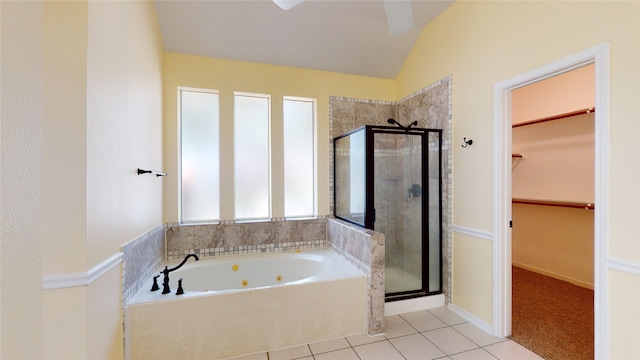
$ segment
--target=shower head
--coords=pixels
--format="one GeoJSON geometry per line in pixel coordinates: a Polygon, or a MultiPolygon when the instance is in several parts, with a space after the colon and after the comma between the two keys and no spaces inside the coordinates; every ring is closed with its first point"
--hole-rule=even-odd
{"type": "Polygon", "coordinates": [[[390,124],[395,124],[399,127],[405,130],[409,130],[412,126],[416,126],[418,123],[417,121],[412,122],[411,124],[405,127],[392,118],[390,118],[386,121],[390,124]]]}
{"type": "Polygon", "coordinates": [[[390,118],[386,121],[390,124],[395,124],[401,128],[405,129],[404,128],[406,127],[403,126],[395,120],[392,118],[390,118]]]}

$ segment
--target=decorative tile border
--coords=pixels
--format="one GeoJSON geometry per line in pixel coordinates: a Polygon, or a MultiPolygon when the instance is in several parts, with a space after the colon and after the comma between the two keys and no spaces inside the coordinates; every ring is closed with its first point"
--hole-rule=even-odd
{"type": "Polygon", "coordinates": [[[320,248],[324,248],[328,247],[328,242],[324,239],[322,240],[316,240],[292,242],[288,242],[276,244],[270,244],[250,245],[216,248],[190,249],[167,251],[167,260],[182,260],[186,255],[193,254],[197,255],[201,257],[224,256],[229,255],[248,254],[272,252],[280,252],[301,249],[320,248]]]}
{"type": "Polygon", "coordinates": [[[287,220],[283,218],[266,222],[238,223],[227,222],[216,224],[186,225],[167,224],[167,249],[166,256],[167,260],[178,260],[189,254],[194,254],[205,257],[270,252],[278,252],[298,249],[321,248],[328,247],[326,236],[326,220],[324,216],[316,219],[294,220],[287,220]]]}
{"type": "Polygon", "coordinates": [[[336,243],[330,242],[331,249],[337,253],[351,264],[355,266],[359,270],[363,272],[368,278],[371,273],[371,269],[370,265],[365,263],[356,257],[344,251],[344,248],[339,247],[336,243]]]}

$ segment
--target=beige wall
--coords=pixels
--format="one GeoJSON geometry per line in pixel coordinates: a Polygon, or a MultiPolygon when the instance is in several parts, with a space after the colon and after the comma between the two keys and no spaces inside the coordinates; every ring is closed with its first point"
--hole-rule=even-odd
{"type": "Polygon", "coordinates": [[[89,276],[106,260],[118,255],[120,246],[162,223],[162,178],[136,176],[137,167],[162,168],[161,70],[162,48],[153,2],[2,1],[2,129],[2,320],[2,359],[73,358],[109,359],[122,357],[121,294],[121,268],[117,264],[95,279],[89,276]],[[89,279],[89,285],[80,281],[69,287],[43,289],[43,283],[56,279],[89,279]]]}
{"type": "MultiPolygon", "coordinates": [[[[640,91],[638,83],[640,56],[639,2],[531,2],[525,1],[507,2],[457,1],[423,30],[398,78],[398,95],[402,97],[448,74],[453,74],[453,175],[453,224],[491,232],[493,221],[493,88],[495,84],[603,42],[610,42],[610,166],[607,172],[611,180],[609,212],[609,225],[606,241],[611,256],[636,263],[640,262],[640,230],[637,224],[640,214],[638,185],[640,178],[639,146],[636,140],[639,134],[640,114],[638,102],[640,91]],[[474,139],[473,146],[464,150],[460,147],[462,137],[474,139]]],[[[461,247],[477,248],[485,240],[478,238],[468,239],[454,232],[453,287],[453,300],[455,304],[488,322],[492,322],[493,287],[489,286],[478,289],[455,278],[462,268],[476,271],[472,276],[482,284],[492,284],[492,253],[456,251],[461,247]]],[[[638,338],[637,319],[626,318],[612,311],[607,329],[611,339],[628,331],[638,338]]],[[[640,293],[625,294],[612,287],[609,297],[608,310],[614,309],[622,297],[631,296],[640,304],[640,293]]],[[[630,342],[615,350],[630,357],[640,357],[638,346],[630,342]]],[[[632,275],[627,280],[637,283],[640,277],[632,275]]]]}
{"type": "MultiPolygon", "coordinates": [[[[2,358],[37,358],[79,354],[107,358],[120,351],[121,343],[114,343],[119,331],[112,323],[115,316],[116,267],[90,286],[42,291],[42,274],[83,273],[117,251],[119,245],[163,222],[157,210],[164,207],[164,221],[177,221],[175,86],[212,87],[228,93],[221,97],[223,117],[230,118],[231,90],[318,97],[319,133],[328,135],[326,96],[333,95],[394,101],[452,74],[453,81],[454,224],[487,232],[492,231],[493,85],[596,44],[610,41],[610,110],[610,140],[608,176],[611,180],[607,243],[610,259],[619,259],[636,267],[640,260],[640,203],[639,120],[640,6],[638,2],[503,2],[457,1],[423,30],[396,81],[376,79],[166,54],[164,73],[164,144],[156,138],[163,128],[155,122],[160,113],[159,39],[152,2],[90,2],[86,11],[76,8],[78,15],[69,15],[69,26],[88,26],[69,33],[68,43],[61,34],[70,28],[57,27],[54,34],[42,32],[57,15],[41,1],[23,2],[4,1],[0,3],[2,96],[0,109],[2,130],[0,137],[2,218],[0,224],[2,247],[0,274],[2,282],[0,321],[2,358]],[[171,175],[166,179],[135,176],[136,167],[162,167],[171,175]],[[53,341],[66,331],[78,335],[77,341],[53,341]],[[472,138],[475,144],[466,150],[459,147],[462,137],[472,138]],[[101,299],[104,291],[106,305],[87,306],[87,302],[101,299]],[[86,61],[81,54],[77,42],[87,41],[86,61]],[[61,69],[72,78],[60,79],[51,73],[61,69]],[[81,324],[87,339],[70,328],[81,324]],[[54,54],[55,47],[64,45],[68,54],[54,54]],[[57,100],[74,108],[51,108],[57,100]],[[110,319],[105,329],[98,325],[104,315],[110,319]],[[51,81],[62,79],[65,85],[55,89],[51,81]],[[67,170],[66,176],[49,173],[59,168],[67,170]],[[82,90],[82,76],[86,76],[86,90],[82,90]],[[49,157],[49,150],[64,158],[49,157]],[[68,60],[74,67],[59,66],[68,60]],[[50,121],[68,129],[63,132],[50,121]],[[85,182],[86,194],[78,190],[85,182]],[[80,163],[68,168],[67,161],[80,163]],[[55,205],[64,198],[64,207],[55,205]],[[105,35],[112,30],[114,39],[105,35]],[[61,217],[51,211],[63,211],[61,217]]],[[[488,322],[492,322],[492,244],[485,239],[453,233],[453,303],[488,322]]],[[[638,358],[640,276],[629,271],[607,270],[608,323],[604,324],[609,336],[611,358],[638,358]]],[[[320,173],[320,215],[328,211],[328,173],[320,173]]],[[[319,169],[328,169],[328,138],[320,139],[319,169]]],[[[232,163],[228,158],[222,164],[228,168],[232,163]]],[[[224,189],[233,189],[227,178],[224,189]]],[[[282,111],[274,107],[274,118],[282,111]]]]}
{"type": "Polygon", "coordinates": [[[590,210],[533,205],[513,204],[512,217],[514,226],[512,232],[512,260],[514,265],[586,288],[594,289],[594,212],[590,210]]]}
{"type": "Polygon", "coordinates": [[[582,109],[595,107],[595,65],[591,64],[566,73],[552,77],[548,79],[519,88],[512,91],[512,123],[514,124],[566,113],[582,109]]]}
{"type": "Polygon", "coordinates": [[[40,56],[43,26],[43,10],[41,2],[12,2],[2,1],[0,38],[2,49],[0,64],[0,79],[2,83],[0,102],[0,243],[0,261],[2,293],[0,315],[1,359],[42,358],[41,304],[42,300],[42,214],[43,200],[41,155],[42,109],[42,64],[40,56]]]}
{"type": "Polygon", "coordinates": [[[221,220],[234,219],[233,201],[233,91],[271,94],[272,150],[272,217],[284,217],[282,127],[282,96],[297,96],[317,99],[318,167],[318,215],[329,214],[329,122],[328,118],[329,96],[339,96],[392,101],[396,101],[394,81],[390,80],[294,68],[202,57],[173,53],[164,53],[164,167],[172,176],[166,178],[164,193],[165,222],[178,222],[178,153],[177,86],[220,90],[220,151],[229,155],[220,159],[221,172],[221,220]]]}
{"type": "MultiPolygon", "coordinates": [[[[517,127],[512,129],[512,148],[514,153],[522,154],[524,158],[514,158],[512,162],[512,198],[594,203],[594,113],[589,113],[542,123],[517,127]]],[[[512,260],[514,265],[592,289],[594,285],[594,212],[582,209],[566,208],[532,205],[514,204],[512,210],[513,229],[512,234],[512,260]]],[[[513,124],[595,107],[595,70],[593,64],[512,91],[512,118],[513,124]]]]}
{"type": "Polygon", "coordinates": [[[523,155],[523,158],[512,158],[512,198],[560,201],[567,201],[593,203],[595,183],[594,113],[591,113],[539,124],[512,128],[512,152],[523,155]]]}
{"type": "Polygon", "coordinates": [[[43,64],[42,98],[43,110],[43,118],[49,121],[43,121],[42,158],[43,174],[46,174],[43,183],[43,228],[49,239],[43,243],[43,274],[51,274],[85,271],[86,263],[86,237],[87,231],[86,216],[87,210],[86,195],[87,143],[86,135],[87,111],[86,107],[87,65],[86,53],[87,43],[87,3],[82,1],[70,2],[44,2],[44,24],[42,54],[43,64]]]}

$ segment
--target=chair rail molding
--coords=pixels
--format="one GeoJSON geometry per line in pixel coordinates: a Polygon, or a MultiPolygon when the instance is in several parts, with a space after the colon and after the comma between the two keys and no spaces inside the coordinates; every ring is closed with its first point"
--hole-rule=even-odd
{"type": "Polygon", "coordinates": [[[474,237],[479,238],[490,241],[493,241],[495,235],[491,232],[483,230],[465,226],[459,225],[452,225],[452,231],[458,233],[474,237]]]}
{"type": "Polygon", "coordinates": [[[606,265],[608,269],[612,269],[640,276],[640,262],[627,260],[614,257],[608,257],[606,265]]]}
{"type": "Polygon", "coordinates": [[[43,275],[42,289],[55,289],[72,287],[87,286],[122,262],[122,253],[118,252],[109,258],[85,272],[67,273],[48,275],[43,275]]]}

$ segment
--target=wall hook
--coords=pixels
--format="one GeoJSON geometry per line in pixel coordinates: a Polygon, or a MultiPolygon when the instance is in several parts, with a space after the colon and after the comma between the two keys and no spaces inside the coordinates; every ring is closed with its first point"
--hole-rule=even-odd
{"type": "Polygon", "coordinates": [[[463,139],[463,140],[465,144],[460,146],[463,148],[469,147],[468,146],[473,144],[473,140],[469,139],[468,141],[465,136],[463,139]]]}

